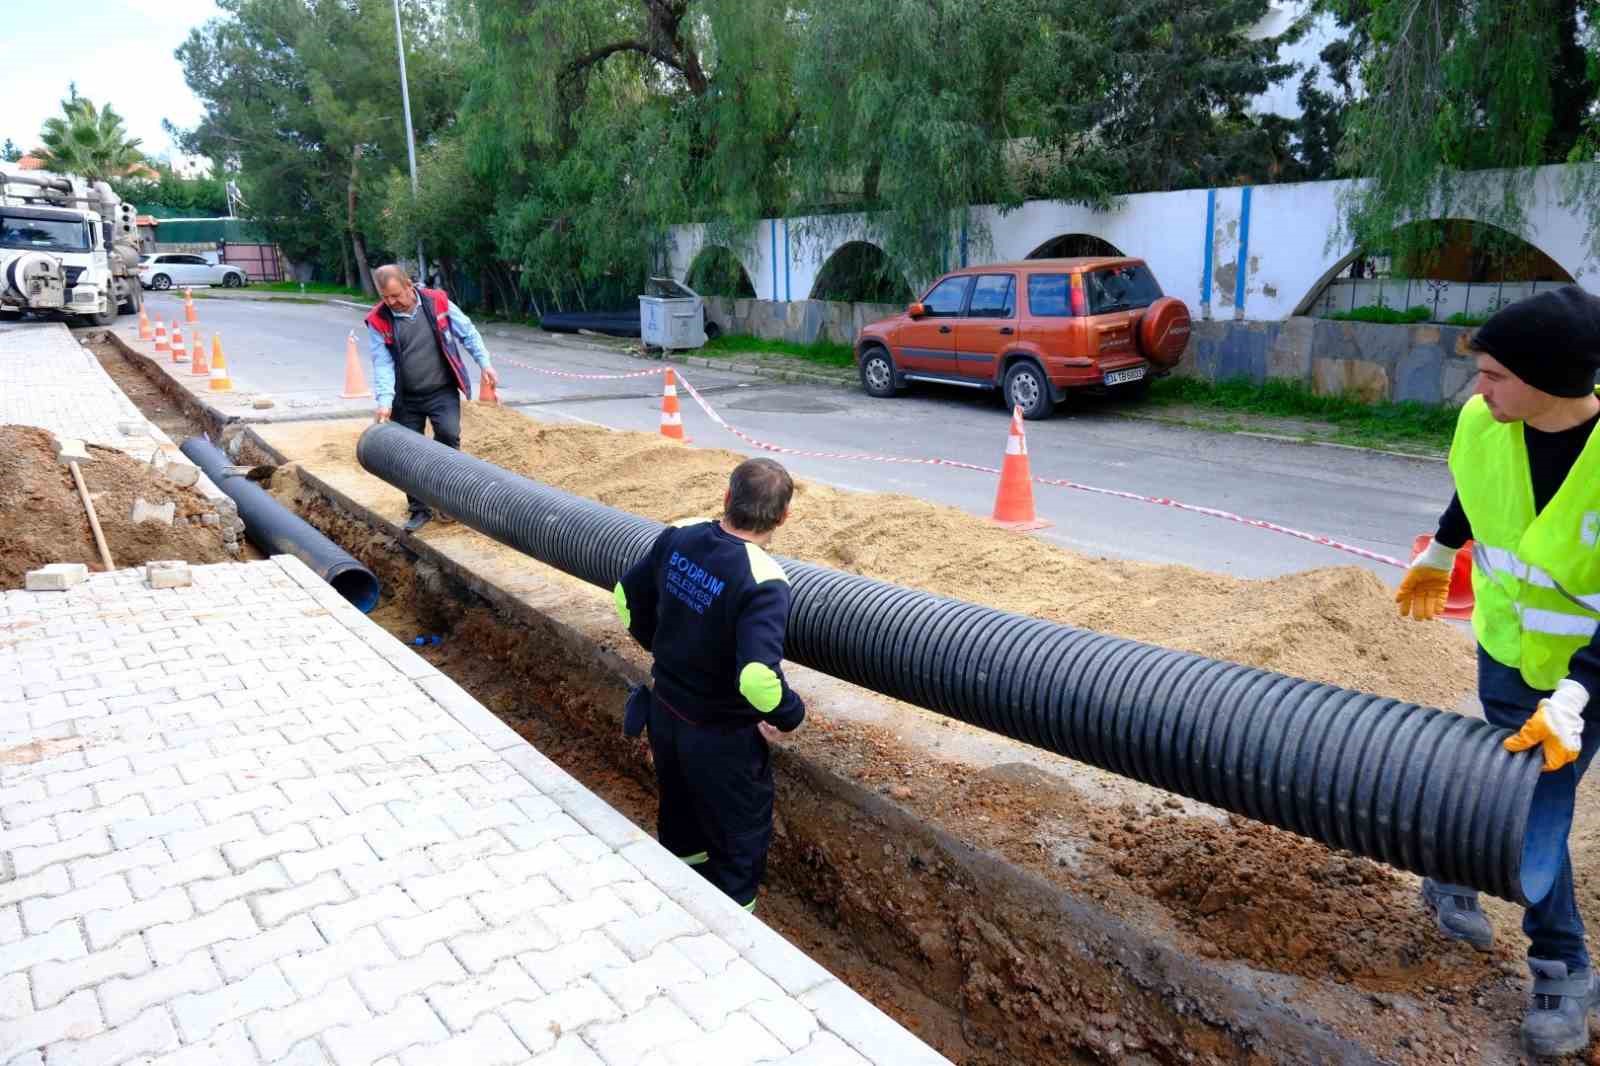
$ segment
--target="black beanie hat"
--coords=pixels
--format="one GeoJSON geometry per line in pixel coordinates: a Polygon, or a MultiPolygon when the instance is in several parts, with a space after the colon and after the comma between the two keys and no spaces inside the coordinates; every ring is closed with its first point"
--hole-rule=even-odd
{"type": "Polygon", "coordinates": [[[1594,393],[1596,373],[1600,370],[1600,299],[1573,284],[1510,304],[1494,314],[1473,336],[1470,347],[1493,357],[1528,385],[1554,396],[1574,398],[1594,393]]]}

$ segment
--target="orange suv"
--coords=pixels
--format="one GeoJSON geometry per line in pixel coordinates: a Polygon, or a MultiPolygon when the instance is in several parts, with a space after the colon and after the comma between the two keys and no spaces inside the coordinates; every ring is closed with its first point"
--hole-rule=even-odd
{"type": "Polygon", "coordinates": [[[1030,260],[964,268],[942,277],[903,313],[863,327],[854,349],[865,392],[887,398],[916,380],[1002,390],[1007,406],[1020,406],[1028,419],[1046,418],[1071,389],[1144,391],[1151,377],[1167,374],[1180,361],[1190,336],[1190,315],[1181,300],[1164,296],[1148,266],[1141,260],[1117,256],[1030,260]]]}

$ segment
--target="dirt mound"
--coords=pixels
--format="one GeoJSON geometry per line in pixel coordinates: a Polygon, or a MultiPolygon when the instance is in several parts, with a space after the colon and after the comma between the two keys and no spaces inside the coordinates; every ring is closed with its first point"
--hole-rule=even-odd
{"type": "MultiPolygon", "coordinates": [[[[6,516],[0,527],[0,588],[22,588],[26,571],[54,562],[83,562],[96,571],[102,569],[89,524],[68,468],[58,463],[53,435],[34,426],[0,425],[0,512],[6,516]]],[[[89,445],[93,461],[80,467],[116,566],[131,567],[156,559],[182,559],[195,564],[228,561],[219,528],[189,524],[189,520],[214,511],[212,505],[192,489],[179,487],[154,474],[147,465],[113,449],[89,445]],[[132,524],[128,517],[136,496],[156,504],[176,502],[176,517],[172,527],[152,523],[132,524]]]]}
{"type": "MultiPolygon", "coordinates": [[[[998,528],[957,509],[902,495],[851,492],[799,481],[790,519],[773,544],[780,554],[1033,616],[1425,704],[1452,707],[1474,688],[1475,666],[1470,641],[1446,624],[1416,624],[1398,617],[1388,590],[1374,574],[1354,566],[1320,569],[1265,581],[1240,579],[1182,567],[1092,558],[998,528]]],[[[462,437],[471,453],[536,480],[662,521],[719,514],[728,474],[744,457],[731,451],[674,445],[655,435],[540,423],[510,409],[467,404],[462,437]]],[[[350,463],[354,446],[344,441],[323,445],[321,458],[350,463]]]]}

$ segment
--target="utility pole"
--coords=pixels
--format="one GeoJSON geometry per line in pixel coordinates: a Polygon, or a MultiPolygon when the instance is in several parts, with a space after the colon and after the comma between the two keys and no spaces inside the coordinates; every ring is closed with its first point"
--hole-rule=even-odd
{"type": "MultiPolygon", "coordinates": [[[[410,178],[414,202],[418,195],[418,182],[415,146],[404,54],[404,46],[400,7],[400,0],[394,0],[397,46],[399,61],[399,69],[409,162],[410,178]]],[[[422,283],[426,277],[426,265],[420,235],[417,241],[418,273],[417,283],[422,283]]]]}

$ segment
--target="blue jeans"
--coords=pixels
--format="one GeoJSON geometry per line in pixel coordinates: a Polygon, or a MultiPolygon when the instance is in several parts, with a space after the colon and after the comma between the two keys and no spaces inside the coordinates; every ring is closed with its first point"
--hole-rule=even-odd
{"type": "MultiPolygon", "coordinates": [[[[1529,957],[1565,962],[1570,970],[1589,967],[1590,961],[1586,946],[1584,926],[1575,899],[1571,862],[1568,854],[1549,894],[1542,901],[1526,910],[1522,928],[1530,940],[1529,957]]],[[[1492,658],[1480,645],[1478,652],[1479,697],[1486,720],[1499,728],[1519,730],[1549,692],[1528,687],[1517,668],[1505,666],[1492,658]]],[[[1570,776],[1574,790],[1600,748],[1600,728],[1593,728],[1587,715],[1580,755],[1570,776]]],[[[1596,709],[1598,699],[1589,706],[1596,709]]]]}

